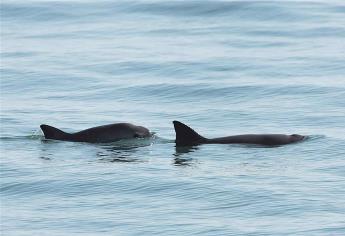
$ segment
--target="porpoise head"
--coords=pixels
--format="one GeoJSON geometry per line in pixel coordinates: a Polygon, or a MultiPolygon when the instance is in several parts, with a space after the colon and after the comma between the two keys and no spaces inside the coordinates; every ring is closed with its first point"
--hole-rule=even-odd
{"type": "Polygon", "coordinates": [[[296,142],[297,142],[301,141],[305,139],[305,136],[297,134],[292,134],[291,136],[290,134],[290,139],[291,143],[296,142]]]}
{"type": "Polygon", "coordinates": [[[139,138],[149,137],[152,136],[152,135],[148,129],[142,126],[136,126],[134,137],[139,138]]]}

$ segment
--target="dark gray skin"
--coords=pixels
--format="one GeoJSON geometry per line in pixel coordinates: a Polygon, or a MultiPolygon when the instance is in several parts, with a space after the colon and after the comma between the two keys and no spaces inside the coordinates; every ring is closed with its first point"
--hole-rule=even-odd
{"type": "Polygon", "coordinates": [[[42,130],[46,139],[52,139],[57,140],[78,142],[101,143],[106,143],[118,141],[123,139],[142,138],[149,137],[152,135],[147,128],[141,126],[137,126],[129,123],[115,123],[117,124],[112,124],[95,127],[84,130],[74,133],[67,133],[54,127],[47,125],[42,124],[40,127],[42,130]]]}
{"type": "Polygon", "coordinates": [[[204,137],[200,135],[195,131],[186,125],[178,121],[173,121],[174,126],[176,134],[176,141],[175,139],[176,146],[193,146],[201,144],[252,144],[270,146],[275,146],[288,144],[297,142],[302,141],[306,137],[301,135],[295,134],[291,135],[279,134],[250,134],[230,136],[210,139],[204,137]]]}

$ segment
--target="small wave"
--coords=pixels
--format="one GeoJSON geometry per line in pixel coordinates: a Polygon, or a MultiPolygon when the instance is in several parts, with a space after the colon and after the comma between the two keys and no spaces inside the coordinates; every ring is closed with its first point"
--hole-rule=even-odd
{"type": "Polygon", "coordinates": [[[278,3],[267,1],[195,1],[152,1],[148,2],[140,1],[120,1],[116,2],[106,1],[97,1],[97,3],[89,1],[85,2],[74,1],[58,2],[51,2],[35,1],[30,3],[24,2],[6,3],[2,4],[2,11],[4,19],[42,21],[40,22],[53,21],[60,22],[71,20],[96,20],[105,17],[110,17],[121,14],[140,14],[179,17],[203,17],[213,18],[217,17],[236,18],[243,20],[241,21],[252,20],[296,21],[308,17],[304,12],[294,11],[298,8],[310,7],[311,4],[320,8],[320,9],[328,6],[320,3],[297,3],[282,2],[278,3]],[[288,11],[291,7],[293,11],[288,11]]]}
{"type": "Polygon", "coordinates": [[[44,136],[40,134],[36,134],[36,133],[31,135],[15,136],[6,136],[0,137],[0,140],[3,141],[13,141],[20,140],[18,141],[23,140],[36,140],[43,139],[44,137],[44,136]]]}
{"type": "Polygon", "coordinates": [[[309,135],[305,137],[304,141],[312,141],[322,139],[324,139],[328,136],[324,135],[309,135]]]}
{"type": "Polygon", "coordinates": [[[273,2],[263,1],[167,1],[165,2],[156,2],[146,3],[132,4],[127,9],[127,11],[169,16],[188,17],[213,17],[241,18],[242,21],[255,19],[260,20],[270,20],[273,18],[276,20],[287,20],[287,19],[295,21],[304,16],[284,10],[287,9],[281,6],[290,4],[288,3],[281,3],[277,4],[273,2]]]}
{"type": "Polygon", "coordinates": [[[48,22],[53,21],[57,22],[61,22],[71,20],[78,20],[84,16],[90,19],[94,17],[102,16],[105,10],[109,10],[102,4],[98,4],[96,5],[91,3],[70,2],[59,2],[55,1],[49,2],[38,1],[29,3],[27,2],[22,2],[18,2],[10,3],[3,3],[1,12],[4,20],[17,20],[48,22]]]}

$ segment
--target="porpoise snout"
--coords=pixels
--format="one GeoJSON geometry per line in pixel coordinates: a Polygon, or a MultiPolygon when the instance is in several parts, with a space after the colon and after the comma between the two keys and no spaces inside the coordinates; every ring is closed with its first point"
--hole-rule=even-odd
{"type": "Polygon", "coordinates": [[[149,130],[149,129],[146,128],[142,126],[137,126],[138,128],[137,132],[136,130],[136,135],[139,137],[150,137],[152,136],[149,130]]]}
{"type": "Polygon", "coordinates": [[[291,137],[291,141],[294,142],[296,142],[304,140],[306,136],[301,135],[297,134],[293,134],[289,137],[291,137]]]}

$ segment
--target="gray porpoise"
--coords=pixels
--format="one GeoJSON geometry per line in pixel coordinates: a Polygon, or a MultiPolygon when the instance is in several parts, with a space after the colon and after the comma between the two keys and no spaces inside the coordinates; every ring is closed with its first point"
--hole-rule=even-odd
{"type": "Polygon", "coordinates": [[[306,137],[301,135],[295,134],[291,135],[279,134],[250,134],[230,136],[218,138],[209,139],[204,137],[200,135],[195,131],[186,125],[178,121],[173,121],[174,126],[176,134],[176,141],[175,139],[176,146],[192,146],[202,144],[253,144],[269,146],[275,146],[288,144],[297,142],[301,141],[306,137]]]}
{"type": "Polygon", "coordinates": [[[42,130],[46,139],[50,139],[68,141],[78,142],[101,143],[105,143],[118,141],[123,139],[142,138],[149,137],[151,136],[150,131],[146,128],[141,126],[137,126],[129,123],[117,123],[113,124],[105,125],[91,128],[74,133],[67,133],[54,127],[48,125],[42,124],[40,127],[42,130]]]}

